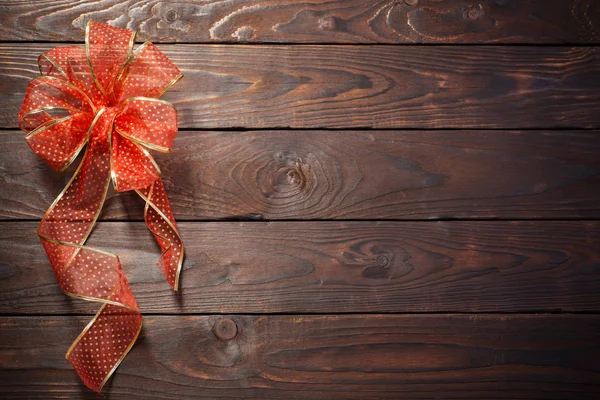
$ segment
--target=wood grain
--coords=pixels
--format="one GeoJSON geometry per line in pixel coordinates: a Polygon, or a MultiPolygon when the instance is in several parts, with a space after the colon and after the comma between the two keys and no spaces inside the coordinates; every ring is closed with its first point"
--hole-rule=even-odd
{"type": "MultiPolygon", "coordinates": [[[[600,127],[600,48],[596,47],[458,46],[421,47],[373,46],[291,46],[165,45],[160,48],[185,72],[185,78],[164,96],[177,107],[181,128],[194,128],[412,128],[579,128],[600,127]]],[[[5,94],[0,102],[0,128],[16,128],[16,119],[29,81],[38,74],[36,62],[40,53],[54,46],[50,44],[1,44],[0,49],[0,86],[5,94]]]]}
{"type": "Polygon", "coordinates": [[[153,40],[184,71],[185,79],[164,96],[177,107],[181,131],[170,155],[157,156],[186,247],[181,290],[174,294],[155,265],[160,251],[142,221],[142,201],[133,194],[110,194],[101,220],[87,244],[118,254],[144,316],[144,328],[137,344],[105,388],[109,399],[188,399],[249,398],[292,399],[600,399],[600,139],[600,64],[600,2],[591,0],[207,0],[203,1],[125,0],[79,1],[5,0],[0,7],[0,221],[0,291],[0,399],[98,399],[81,383],[63,355],[99,306],[63,295],[36,234],[37,222],[73,172],[55,173],[27,148],[16,120],[28,82],[38,74],[37,55],[61,43],[82,43],[85,23],[91,19],[137,30],[139,40],[153,40]],[[385,46],[414,43],[434,46],[385,46]]]}
{"type": "MultiPolygon", "coordinates": [[[[176,217],[181,220],[210,220],[233,219],[255,220],[298,219],[383,219],[513,218],[600,218],[600,136],[597,131],[302,131],[179,132],[172,153],[157,157],[176,217]]],[[[31,151],[18,131],[0,132],[0,181],[5,189],[0,192],[0,217],[6,219],[39,219],[70,178],[77,163],[66,173],[55,172],[31,151]]],[[[110,194],[101,219],[143,219],[143,204],[137,194],[131,193],[110,194]]]]}
{"type": "Polygon", "coordinates": [[[598,43],[600,36],[600,8],[595,0],[541,0],[515,1],[491,0],[475,2],[468,0],[337,0],[330,1],[270,0],[212,0],[199,2],[141,1],[110,0],[74,3],[66,0],[52,1],[35,1],[5,0],[0,28],[0,40],[83,41],[85,23],[91,19],[138,31],[138,38],[158,42],[219,43],[223,42],[332,43],[598,43]]]}
{"type": "MultiPolygon", "coordinates": [[[[600,222],[373,222],[277,222],[273,223],[249,222],[179,223],[186,249],[180,293],[172,292],[155,264],[160,253],[143,223],[100,223],[87,243],[119,255],[140,307],[146,313],[266,313],[429,312],[600,311],[600,222]]],[[[49,314],[96,313],[97,305],[69,298],[61,293],[45,254],[35,233],[37,222],[0,223],[0,313],[21,314],[49,314]]]]}
{"type": "MultiPolygon", "coordinates": [[[[600,397],[600,345],[600,317],[589,315],[467,315],[384,316],[380,315],[318,316],[213,316],[145,317],[141,337],[105,389],[109,399],[195,399],[199,398],[358,399],[430,399],[434,398],[471,399],[521,398],[534,399],[579,399],[600,397]],[[236,325],[237,335],[226,341],[215,336],[215,326],[224,319],[229,319],[236,325]]],[[[3,340],[0,346],[0,393],[3,399],[98,399],[97,395],[85,389],[64,357],[64,353],[87,319],[82,317],[0,317],[3,340]]]]}

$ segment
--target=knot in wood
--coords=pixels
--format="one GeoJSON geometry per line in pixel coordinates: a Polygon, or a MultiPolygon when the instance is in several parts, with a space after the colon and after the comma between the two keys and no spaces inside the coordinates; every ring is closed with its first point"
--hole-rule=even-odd
{"type": "Polygon", "coordinates": [[[178,20],[179,17],[177,12],[174,10],[169,10],[166,14],[165,18],[168,22],[172,23],[178,20]]]}
{"type": "Polygon", "coordinates": [[[298,185],[301,181],[302,183],[302,176],[297,170],[293,169],[287,172],[287,176],[288,180],[291,185],[298,185]]]}
{"type": "Polygon", "coordinates": [[[379,255],[378,257],[377,255],[376,261],[377,265],[381,267],[387,267],[389,263],[389,259],[387,256],[383,255],[379,255]]]}
{"type": "Polygon", "coordinates": [[[268,183],[269,191],[281,198],[290,198],[304,195],[303,190],[306,184],[306,177],[304,173],[302,160],[294,156],[281,153],[277,153],[274,159],[275,163],[268,166],[271,170],[268,176],[268,183]]]}
{"type": "Polygon", "coordinates": [[[480,10],[476,9],[478,8],[473,8],[469,10],[468,9],[467,15],[469,19],[474,20],[480,17],[480,10]]]}
{"type": "Polygon", "coordinates": [[[318,20],[318,25],[319,29],[326,30],[337,30],[339,25],[339,20],[337,17],[329,16],[330,17],[325,17],[318,20]]]}
{"type": "Polygon", "coordinates": [[[226,341],[234,339],[237,336],[238,330],[236,323],[232,319],[227,318],[217,321],[214,326],[213,332],[218,339],[226,341]]]}
{"type": "Polygon", "coordinates": [[[418,0],[404,0],[405,3],[410,6],[414,6],[418,4],[418,0]]]}

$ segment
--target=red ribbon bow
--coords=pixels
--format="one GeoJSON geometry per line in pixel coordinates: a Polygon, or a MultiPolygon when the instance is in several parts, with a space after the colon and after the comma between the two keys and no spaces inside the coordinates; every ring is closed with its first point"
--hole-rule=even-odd
{"type": "Polygon", "coordinates": [[[86,386],[98,393],[133,345],[141,329],[141,314],[117,256],[84,245],[101,211],[111,179],[117,191],[135,190],[146,202],[144,213],[146,223],[162,250],[159,265],[172,289],[177,290],[183,255],[183,246],[156,163],[146,148],[168,153],[177,130],[176,111],[171,104],[158,98],[183,76],[178,69],[153,43],[146,42],[133,51],[135,32],[91,21],[86,28],[85,47],[77,46],[55,48],[41,55],[38,61],[41,75],[29,84],[19,118],[21,128],[27,133],[26,140],[33,151],[56,170],[65,170],[87,144],[82,160],[70,181],[42,218],[38,232],[62,290],[70,296],[104,304],[68,350],[66,356],[86,386]]]}

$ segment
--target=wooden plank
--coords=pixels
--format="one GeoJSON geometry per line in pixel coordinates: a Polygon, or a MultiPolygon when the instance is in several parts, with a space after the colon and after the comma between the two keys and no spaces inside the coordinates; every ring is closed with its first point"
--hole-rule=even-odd
{"type": "MultiPolygon", "coordinates": [[[[212,132],[180,132],[171,154],[157,156],[176,217],[182,220],[233,219],[382,219],[513,218],[600,218],[600,137],[597,131],[281,131],[212,132]]],[[[75,166],[66,173],[55,172],[33,153],[17,131],[0,132],[0,181],[5,189],[0,192],[0,219],[39,219],[69,179],[75,166]]],[[[143,219],[143,204],[136,193],[110,194],[102,215],[103,219],[143,219]]]]}
{"type": "MultiPolygon", "coordinates": [[[[583,128],[600,126],[600,47],[454,46],[421,47],[308,45],[290,46],[165,45],[160,48],[182,69],[187,77],[164,96],[178,108],[181,128],[198,128],[241,127],[248,128],[544,128],[583,128]]],[[[18,114],[28,82],[38,73],[36,64],[38,55],[54,45],[48,44],[1,44],[0,49],[0,86],[5,94],[0,104],[0,128],[15,128],[18,114]]]]}
{"type": "MultiPolygon", "coordinates": [[[[600,317],[596,315],[453,315],[243,316],[179,316],[145,317],[141,337],[105,389],[111,399],[156,399],[239,398],[320,399],[347,398],[429,399],[433,398],[474,399],[520,398],[535,399],[597,398],[600,394],[600,317]],[[219,324],[230,324],[235,335],[217,337],[219,324]]],[[[97,395],[85,389],[63,356],[70,343],[87,321],[86,317],[0,317],[3,340],[0,346],[0,393],[3,399],[53,399],[57,398],[97,399],[97,395]]]]}
{"type": "MultiPolygon", "coordinates": [[[[150,313],[240,313],[445,312],[596,311],[600,308],[600,222],[372,222],[247,222],[179,223],[186,249],[180,293],[172,292],[155,264],[160,253],[143,223],[138,222],[99,223],[88,243],[119,255],[142,312],[150,313]]],[[[0,223],[0,314],[48,314],[95,313],[99,305],[69,298],[61,292],[36,234],[36,222],[0,223]]]]}
{"type": "Polygon", "coordinates": [[[199,2],[169,2],[108,0],[75,4],[66,0],[53,1],[43,0],[33,1],[5,0],[0,28],[0,40],[82,41],[86,21],[91,19],[137,30],[140,39],[164,42],[218,43],[222,42],[335,43],[598,43],[600,36],[600,8],[594,0],[552,0],[504,1],[491,0],[475,2],[467,0],[334,0],[325,2],[313,0],[215,0],[199,2]]]}

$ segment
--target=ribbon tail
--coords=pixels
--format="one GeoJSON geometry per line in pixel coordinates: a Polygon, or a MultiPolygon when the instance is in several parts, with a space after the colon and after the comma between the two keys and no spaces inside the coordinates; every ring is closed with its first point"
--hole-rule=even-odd
{"type": "Polygon", "coordinates": [[[99,392],[136,341],[140,331],[142,318],[132,292],[117,256],[84,245],[93,228],[103,206],[110,181],[110,155],[107,137],[111,132],[114,113],[105,113],[91,129],[96,130],[80,165],[70,181],[45,214],[37,231],[61,288],[68,296],[103,304],[95,316],[71,345],[66,356],[85,385],[94,391],[99,392]]]}
{"type": "Polygon", "coordinates": [[[164,274],[169,285],[176,291],[178,290],[180,274],[184,255],[184,247],[171,208],[162,180],[158,178],[147,188],[135,190],[146,203],[144,210],[144,217],[147,226],[155,238],[161,249],[162,254],[157,264],[164,274]]]}

